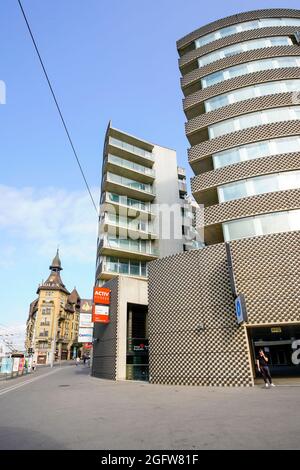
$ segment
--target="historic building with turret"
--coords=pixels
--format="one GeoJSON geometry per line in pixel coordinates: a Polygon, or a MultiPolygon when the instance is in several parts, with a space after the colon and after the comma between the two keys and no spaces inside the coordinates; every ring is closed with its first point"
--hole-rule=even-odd
{"type": "Polygon", "coordinates": [[[30,305],[26,331],[26,351],[29,355],[33,355],[34,360],[40,364],[50,364],[52,360],[64,360],[71,359],[73,346],[77,343],[78,337],[80,297],[75,287],[71,293],[67,290],[61,279],[60,272],[62,269],[58,250],[49,268],[50,274],[46,281],[41,283],[38,287],[37,292],[38,298],[33,301],[30,305]]]}

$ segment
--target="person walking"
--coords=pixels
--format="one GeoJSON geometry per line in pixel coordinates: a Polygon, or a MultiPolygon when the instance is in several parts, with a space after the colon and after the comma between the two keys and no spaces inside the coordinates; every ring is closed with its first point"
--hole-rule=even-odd
{"type": "Polygon", "coordinates": [[[267,388],[271,387],[275,387],[274,382],[273,384],[272,379],[268,365],[269,360],[262,349],[260,349],[258,355],[256,362],[257,364],[258,370],[261,374],[265,383],[265,387],[267,388]]]}
{"type": "Polygon", "coordinates": [[[36,363],[37,362],[33,361],[32,366],[32,372],[35,372],[36,368],[36,363]]]}

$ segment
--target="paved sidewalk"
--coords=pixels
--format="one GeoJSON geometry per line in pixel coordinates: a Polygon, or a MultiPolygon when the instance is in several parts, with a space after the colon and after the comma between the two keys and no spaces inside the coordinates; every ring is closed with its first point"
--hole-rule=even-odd
{"type": "Polygon", "coordinates": [[[51,374],[12,390],[0,394],[0,449],[191,449],[300,449],[300,399],[299,388],[294,386],[281,386],[267,390],[260,386],[252,388],[212,388],[154,385],[136,382],[113,382],[89,377],[90,370],[82,365],[59,368],[51,374]]]}

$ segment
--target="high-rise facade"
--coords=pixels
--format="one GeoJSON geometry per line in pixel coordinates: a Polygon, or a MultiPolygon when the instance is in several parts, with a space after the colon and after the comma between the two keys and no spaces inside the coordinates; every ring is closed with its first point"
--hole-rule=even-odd
{"type": "Polygon", "coordinates": [[[295,364],[291,361],[293,341],[300,337],[299,279],[300,176],[300,10],[274,9],[237,14],[206,25],[177,41],[184,111],[187,117],[186,134],[191,146],[188,150],[188,160],[195,174],[191,182],[192,192],[196,201],[204,206],[204,239],[206,247],[201,250],[150,263],[150,282],[149,315],[150,334],[155,340],[151,343],[150,372],[153,382],[217,385],[252,385],[255,375],[254,361],[258,346],[264,346],[269,353],[271,364],[275,371],[282,370],[296,373],[295,364]],[[232,293],[245,296],[248,320],[238,326],[235,316],[235,299],[232,293]],[[156,359],[161,351],[161,343],[170,347],[177,362],[165,356],[159,363],[156,359]],[[179,298],[174,294],[187,285],[188,299],[179,298]],[[182,335],[170,334],[168,326],[172,323],[174,331],[182,331],[182,335]],[[184,273],[184,281],[175,274],[179,272],[184,273]],[[235,276],[229,276],[232,262],[235,276]],[[185,316],[174,314],[183,310],[187,312],[185,316]],[[189,352],[185,347],[189,343],[189,352]]]}
{"type": "Polygon", "coordinates": [[[95,283],[98,287],[103,285],[111,289],[110,322],[105,325],[95,323],[92,372],[93,376],[115,379],[148,379],[148,263],[153,260],[185,251],[193,250],[199,246],[194,225],[197,204],[187,196],[186,175],[184,169],[177,166],[176,151],[154,144],[115,128],[109,123],[104,141],[99,226],[95,283]]]}
{"type": "Polygon", "coordinates": [[[181,85],[184,95],[184,110],[187,117],[186,134],[191,146],[188,152],[189,162],[195,174],[192,180],[192,192],[197,202],[204,205],[205,242],[211,244],[243,238],[300,229],[299,195],[300,183],[299,157],[300,143],[300,45],[300,12],[293,10],[267,10],[240,14],[215,22],[192,33],[178,42],[179,64],[182,75],[181,85]]]}
{"type": "Polygon", "coordinates": [[[147,279],[147,262],[152,260],[196,247],[197,243],[192,235],[194,214],[192,203],[186,198],[187,194],[186,176],[184,168],[177,166],[176,151],[153,144],[112,127],[109,122],[104,143],[100,206],[99,232],[97,248],[96,277],[96,284],[101,285],[113,278],[120,275],[143,279],[147,279]]]}

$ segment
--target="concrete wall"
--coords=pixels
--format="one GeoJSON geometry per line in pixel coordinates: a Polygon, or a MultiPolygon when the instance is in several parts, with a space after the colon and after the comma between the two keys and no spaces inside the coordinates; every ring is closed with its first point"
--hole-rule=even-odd
{"type": "Polygon", "coordinates": [[[126,380],[126,374],[127,331],[127,307],[128,303],[144,305],[148,304],[147,280],[131,278],[123,276],[120,276],[106,283],[105,286],[111,289],[110,321],[109,325],[95,324],[94,331],[94,336],[100,340],[94,343],[92,369],[92,375],[101,378],[116,380],[126,380]]]}
{"type": "Polygon", "coordinates": [[[119,281],[118,308],[117,340],[117,351],[116,374],[116,380],[126,380],[126,363],[127,341],[127,307],[128,303],[143,305],[148,305],[148,295],[147,282],[148,281],[120,276],[119,281]]]}
{"type": "MultiPolygon", "coordinates": [[[[154,186],[156,193],[155,205],[164,205],[170,208],[174,205],[180,204],[178,181],[177,163],[176,152],[173,150],[155,145],[153,151],[155,155],[155,161],[154,168],[156,172],[156,177],[154,186]]],[[[159,218],[155,221],[156,227],[160,229],[158,244],[159,244],[159,253],[160,257],[168,256],[183,251],[183,245],[181,228],[182,222],[180,209],[179,207],[176,219],[176,232],[174,237],[174,230],[172,224],[171,231],[171,237],[166,236],[169,232],[169,219],[167,216],[162,218],[158,227],[159,218]]]]}
{"type": "MultiPolygon", "coordinates": [[[[253,385],[253,375],[247,335],[246,326],[238,326],[236,322],[233,297],[231,292],[224,243],[150,262],[149,268],[149,333],[150,355],[150,382],[155,383],[201,385],[213,385],[246,386],[253,385]],[[203,331],[195,331],[200,322],[204,327],[203,331]]],[[[296,322],[300,323],[299,303],[300,281],[299,267],[300,263],[300,232],[291,232],[235,241],[231,243],[232,249],[234,269],[238,291],[245,295],[249,321],[248,325],[296,322]]]]}

